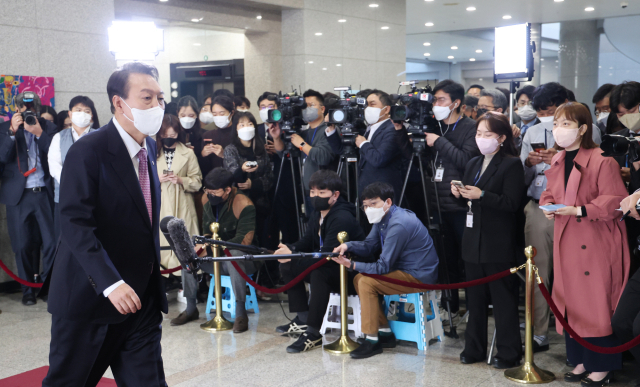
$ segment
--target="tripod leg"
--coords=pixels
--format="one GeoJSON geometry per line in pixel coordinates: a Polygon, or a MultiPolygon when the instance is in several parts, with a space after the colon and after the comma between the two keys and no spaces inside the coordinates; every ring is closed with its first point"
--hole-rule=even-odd
{"type": "Polygon", "coordinates": [[[283,156],[279,169],[278,176],[275,187],[274,196],[267,224],[270,226],[274,211],[276,206],[277,196],[281,179],[284,164],[284,160],[286,159],[287,154],[286,152],[283,156]]]}
{"type": "Polygon", "coordinates": [[[409,176],[411,171],[411,168],[413,164],[413,160],[415,156],[415,154],[413,155],[411,159],[408,168],[404,181],[398,205],[401,205],[403,200],[406,188],[408,181],[409,176]]]}
{"type": "Polygon", "coordinates": [[[339,176],[341,176],[341,174],[343,166],[344,160],[342,156],[341,155],[337,169],[337,171],[336,171],[339,176]]]}
{"type": "Polygon", "coordinates": [[[355,200],[356,206],[356,219],[359,223],[360,219],[360,210],[358,205],[360,200],[359,191],[359,180],[358,163],[357,158],[354,164],[355,176],[356,196],[356,202],[355,200]]]}
{"type": "MultiPolygon", "coordinates": [[[[347,197],[347,201],[349,201],[351,200],[350,189],[350,175],[349,171],[350,167],[348,161],[346,164],[346,173],[347,197]]],[[[342,161],[342,157],[344,157],[345,156],[341,156],[341,163],[342,161]]]]}
{"type": "MultiPolygon", "coordinates": [[[[300,210],[298,202],[297,187],[295,182],[296,180],[295,168],[293,164],[294,163],[293,156],[291,156],[290,159],[290,163],[292,175],[293,182],[294,188],[293,186],[294,194],[294,198],[296,209],[296,215],[297,219],[298,227],[299,238],[302,239],[302,226],[300,214],[300,210]]],[[[302,176],[299,177],[302,179],[302,176]]]]}
{"type": "Polygon", "coordinates": [[[307,208],[306,205],[306,190],[304,186],[304,180],[302,164],[300,156],[299,158],[298,156],[297,161],[298,167],[300,175],[300,181],[302,196],[302,204],[304,207],[305,211],[305,215],[303,219],[301,219],[301,225],[302,225],[301,229],[303,232],[306,231],[306,224],[305,220],[311,215],[306,213],[307,208]]]}

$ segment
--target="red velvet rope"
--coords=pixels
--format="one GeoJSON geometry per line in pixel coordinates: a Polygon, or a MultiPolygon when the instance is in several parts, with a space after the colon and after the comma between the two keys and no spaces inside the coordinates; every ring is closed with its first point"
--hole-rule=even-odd
{"type": "Polygon", "coordinates": [[[603,347],[594,345],[588,342],[578,335],[570,326],[558,309],[550,294],[548,292],[544,283],[537,284],[541,292],[554,314],[557,320],[567,332],[574,339],[585,348],[594,352],[605,354],[615,354],[624,352],[640,344],[640,336],[638,336],[629,342],[615,347],[603,347]]]}
{"type": "Polygon", "coordinates": [[[362,275],[386,282],[407,287],[428,290],[436,290],[457,289],[470,287],[484,284],[498,280],[512,274],[510,269],[497,273],[487,277],[471,281],[451,284],[442,284],[438,285],[434,284],[426,284],[409,282],[391,278],[380,275],[361,273],[362,275]]]}
{"type": "Polygon", "coordinates": [[[173,273],[182,269],[182,267],[180,266],[178,266],[171,269],[162,270],[161,269],[160,274],[169,274],[173,273]]]}
{"type": "Polygon", "coordinates": [[[0,259],[0,266],[9,276],[22,285],[35,288],[40,288],[44,285],[41,283],[34,283],[26,281],[20,278],[8,269],[8,268],[0,259]]]}

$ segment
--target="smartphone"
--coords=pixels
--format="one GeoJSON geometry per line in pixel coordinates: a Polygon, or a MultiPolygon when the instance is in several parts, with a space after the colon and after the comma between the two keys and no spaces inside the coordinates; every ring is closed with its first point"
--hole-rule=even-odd
{"type": "Polygon", "coordinates": [[[539,206],[539,208],[545,211],[550,212],[554,212],[562,208],[566,207],[566,205],[562,204],[548,204],[550,205],[543,206],[539,206]]]}
{"type": "Polygon", "coordinates": [[[451,183],[455,186],[460,189],[465,189],[465,187],[462,183],[461,181],[456,180],[452,180],[451,183]]]}
{"type": "Polygon", "coordinates": [[[203,139],[204,142],[212,143],[212,139],[205,139],[207,138],[203,139]]]}
{"type": "Polygon", "coordinates": [[[169,170],[163,170],[163,174],[168,175],[173,175],[173,171],[169,170]]]}
{"type": "Polygon", "coordinates": [[[257,167],[258,165],[259,164],[255,161],[248,161],[247,164],[248,167],[257,167]]]}
{"type": "Polygon", "coordinates": [[[545,144],[543,143],[532,143],[531,145],[533,150],[536,152],[539,152],[543,150],[546,150],[545,144]]]}

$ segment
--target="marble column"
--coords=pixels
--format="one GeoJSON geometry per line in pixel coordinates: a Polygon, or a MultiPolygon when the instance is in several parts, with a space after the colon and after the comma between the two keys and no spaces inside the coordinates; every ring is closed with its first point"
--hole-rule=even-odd
{"type": "Polygon", "coordinates": [[[599,46],[600,34],[598,29],[597,20],[586,20],[582,21],[569,21],[560,23],[559,52],[559,73],[558,82],[575,93],[577,101],[587,103],[593,109],[592,98],[598,87],[599,46]]]}

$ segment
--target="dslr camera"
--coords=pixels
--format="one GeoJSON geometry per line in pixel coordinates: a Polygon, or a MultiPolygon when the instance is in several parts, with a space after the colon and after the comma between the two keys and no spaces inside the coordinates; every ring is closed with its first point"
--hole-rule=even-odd
{"type": "Polygon", "coordinates": [[[630,162],[635,162],[640,160],[640,137],[627,137],[619,135],[605,135],[602,140],[600,147],[603,151],[602,155],[608,157],[618,157],[628,155],[630,162]]]}
{"type": "Polygon", "coordinates": [[[334,125],[338,125],[341,129],[342,141],[345,146],[351,147],[355,146],[355,139],[359,132],[358,129],[364,126],[364,111],[367,105],[366,98],[359,97],[351,93],[351,90],[344,90],[344,88],[337,88],[334,90],[344,91],[343,97],[338,101],[326,101],[328,105],[337,105],[338,108],[330,109],[328,113],[329,119],[329,124],[334,125]]]}
{"type": "Polygon", "coordinates": [[[37,116],[38,112],[36,111],[35,106],[34,99],[36,98],[35,93],[31,92],[24,92],[23,98],[23,102],[27,110],[21,113],[20,113],[23,119],[24,123],[30,126],[36,125],[37,121],[37,116]]]}
{"type": "Polygon", "coordinates": [[[267,97],[268,100],[274,101],[277,103],[278,109],[273,109],[268,111],[267,123],[279,123],[281,130],[285,133],[284,137],[285,141],[290,142],[292,135],[300,132],[301,128],[304,123],[302,116],[302,110],[305,105],[305,101],[303,97],[299,95],[298,95],[296,91],[288,94],[284,94],[281,92],[277,95],[273,94],[267,97]]]}

